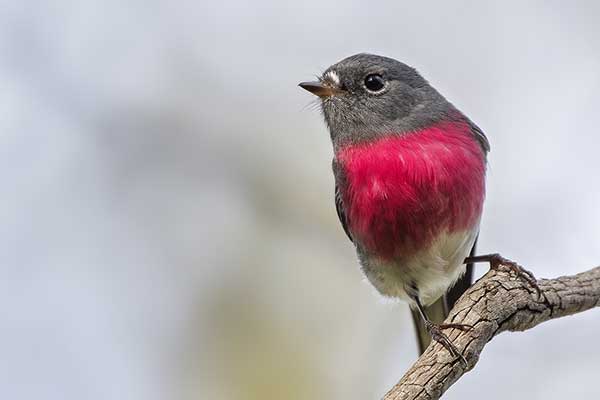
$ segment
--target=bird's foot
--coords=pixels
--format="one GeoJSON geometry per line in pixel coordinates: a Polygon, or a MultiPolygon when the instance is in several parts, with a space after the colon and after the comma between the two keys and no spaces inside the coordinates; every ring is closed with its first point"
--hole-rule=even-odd
{"type": "Polygon", "coordinates": [[[510,260],[503,257],[499,253],[490,254],[477,256],[467,257],[464,262],[466,263],[489,262],[491,269],[498,270],[502,269],[503,267],[509,271],[514,273],[519,277],[525,280],[529,285],[535,289],[539,299],[542,295],[541,289],[539,287],[536,279],[532,273],[516,263],[516,262],[510,260]]]}
{"type": "Polygon", "coordinates": [[[433,340],[441,344],[455,359],[458,358],[461,363],[466,367],[468,366],[466,359],[464,357],[450,340],[443,332],[444,329],[448,329],[452,328],[461,330],[462,331],[466,331],[474,328],[470,325],[464,324],[435,324],[427,320],[425,323],[426,328],[430,335],[433,340]]]}

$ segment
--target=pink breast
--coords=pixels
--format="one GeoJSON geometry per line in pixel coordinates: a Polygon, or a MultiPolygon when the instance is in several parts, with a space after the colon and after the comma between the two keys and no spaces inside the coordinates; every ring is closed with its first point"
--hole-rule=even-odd
{"type": "Polygon", "coordinates": [[[397,254],[424,248],[443,231],[453,232],[472,228],[479,220],[481,214],[485,188],[485,157],[480,145],[470,133],[468,125],[455,123],[442,123],[421,131],[401,136],[389,136],[372,143],[342,147],[335,156],[345,172],[346,184],[342,194],[352,236],[365,248],[383,258],[392,258],[397,254]]]}

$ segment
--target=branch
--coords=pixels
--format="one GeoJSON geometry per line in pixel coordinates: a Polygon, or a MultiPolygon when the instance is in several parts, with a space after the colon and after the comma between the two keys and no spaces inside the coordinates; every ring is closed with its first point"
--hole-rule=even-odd
{"type": "Polygon", "coordinates": [[[437,399],[466,372],[475,366],[484,347],[493,337],[504,331],[524,331],[546,321],[580,312],[600,306],[600,267],[571,276],[538,280],[541,296],[525,281],[512,272],[508,273],[502,265],[499,270],[491,270],[463,294],[448,316],[446,323],[469,324],[474,328],[465,332],[454,329],[445,330],[449,338],[466,359],[467,366],[455,359],[438,343],[432,343],[395,386],[384,396],[383,400],[425,399],[432,400],[437,399]]]}

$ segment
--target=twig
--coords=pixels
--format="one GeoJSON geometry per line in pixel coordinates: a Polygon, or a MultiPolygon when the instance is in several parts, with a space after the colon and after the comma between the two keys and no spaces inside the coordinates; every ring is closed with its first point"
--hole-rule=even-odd
{"type": "Polygon", "coordinates": [[[433,343],[428,348],[391,390],[384,396],[383,400],[425,399],[432,400],[437,399],[466,372],[475,366],[484,347],[493,337],[504,331],[524,331],[546,321],[580,312],[600,306],[600,267],[572,276],[538,280],[541,296],[525,281],[512,272],[491,270],[462,295],[445,322],[472,325],[474,329],[464,332],[454,329],[446,331],[450,339],[467,360],[467,367],[454,358],[438,343],[433,343]]]}

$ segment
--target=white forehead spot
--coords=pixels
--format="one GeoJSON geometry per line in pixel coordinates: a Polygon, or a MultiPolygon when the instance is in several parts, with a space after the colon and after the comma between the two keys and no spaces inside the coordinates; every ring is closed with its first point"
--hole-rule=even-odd
{"type": "Polygon", "coordinates": [[[327,78],[329,79],[337,85],[341,84],[340,83],[340,79],[338,74],[334,71],[329,71],[326,75],[327,78]]]}

